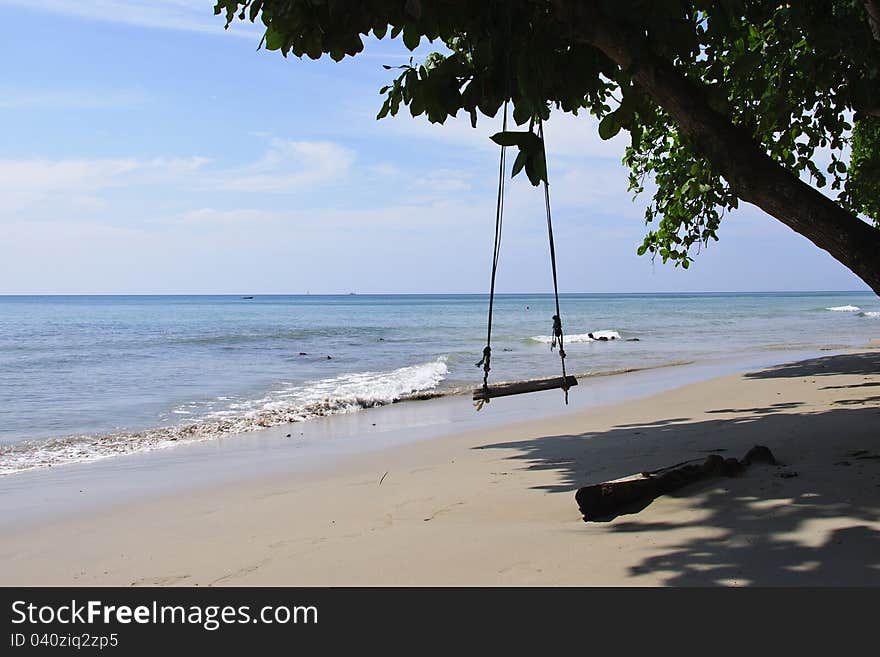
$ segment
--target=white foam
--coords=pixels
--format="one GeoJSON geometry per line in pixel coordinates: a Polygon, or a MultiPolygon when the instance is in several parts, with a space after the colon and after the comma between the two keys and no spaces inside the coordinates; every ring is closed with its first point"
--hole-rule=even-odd
{"type": "Polygon", "coordinates": [[[621,339],[620,335],[617,331],[611,330],[601,330],[592,332],[592,335],[595,340],[601,340],[602,338],[606,338],[610,340],[615,339],[621,339]]]}
{"type": "MultiPolygon", "coordinates": [[[[565,343],[580,343],[601,341],[602,337],[608,340],[620,340],[621,336],[617,331],[611,330],[602,330],[589,333],[564,335],[565,343]]],[[[550,344],[552,340],[552,336],[542,336],[532,336],[530,340],[541,343],[550,344]]]]}
{"type": "Polygon", "coordinates": [[[860,316],[872,318],[880,318],[880,312],[876,311],[866,311],[861,313],[860,312],[860,316]]]}
{"type": "Polygon", "coordinates": [[[861,310],[859,307],[852,305],[844,305],[846,306],[829,307],[824,310],[838,312],[858,312],[861,310]]]}
{"type": "Polygon", "coordinates": [[[0,446],[0,475],[65,464],[93,461],[120,455],[166,448],[182,443],[201,442],[224,436],[325,416],[356,411],[366,408],[386,405],[408,398],[416,398],[436,388],[446,377],[448,370],[445,357],[431,362],[384,372],[361,372],[312,382],[275,391],[258,400],[245,400],[229,405],[229,409],[212,413],[200,419],[185,423],[133,432],[121,432],[27,441],[0,446]]]}

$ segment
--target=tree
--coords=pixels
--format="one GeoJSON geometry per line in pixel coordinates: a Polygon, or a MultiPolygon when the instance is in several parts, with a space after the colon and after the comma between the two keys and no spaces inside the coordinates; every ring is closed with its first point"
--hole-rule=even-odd
{"type": "Polygon", "coordinates": [[[645,212],[649,231],[640,250],[688,268],[694,247],[716,239],[721,218],[742,200],[754,204],[834,256],[880,295],[880,8],[875,0],[713,0],[362,0],[216,0],[215,13],[225,15],[227,26],[236,19],[262,22],[266,29],[261,45],[288,55],[316,59],[327,53],[335,62],[363,51],[363,36],[400,38],[413,51],[425,37],[446,47],[419,63],[409,63],[380,91],[386,97],[377,118],[397,114],[402,106],[436,124],[465,111],[475,126],[479,114],[492,117],[509,101],[516,125],[528,127],[492,137],[498,142],[520,148],[514,172],[524,169],[534,185],[546,176],[534,124],[549,117],[551,109],[577,114],[586,110],[600,119],[599,135],[607,140],[624,129],[632,139],[622,160],[630,169],[630,188],[638,194],[649,177],[657,186],[645,212]],[[829,186],[833,198],[816,189],[829,186]]]}

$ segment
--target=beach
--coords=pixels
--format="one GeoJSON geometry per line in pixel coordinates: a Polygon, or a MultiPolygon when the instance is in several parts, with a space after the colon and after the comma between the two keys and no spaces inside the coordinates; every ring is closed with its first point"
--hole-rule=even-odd
{"type": "MultiPolygon", "coordinates": [[[[144,454],[107,460],[103,470],[86,464],[54,468],[50,486],[29,485],[40,472],[5,476],[0,548],[0,581],[5,585],[316,585],[562,585],[643,586],[666,585],[879,585],[880,575],[880,351],[867,348],[706,379],[631,395],[557,413],[506,414],[516,403],[496,400],[481,412],[479,426],[448,424],[442,433],[401,428],[412,439],[379,441],[370,450],[344,450],[294,466],[279,455],[272,468],[249,467],[246,460],[227,466],[234,475],[186,479],[144,454]],[[578,488],[712,454],[741,458],[754,444],[767,446],[783,465],[751,465],[741,477],[711,479],[658,498],[640,512],[602,523],[584,523],[573,496],[578,488]],[[115,494],[141,475],[154,485],[131,495],[115,494]]],[[[186,454],[203,469],[235,453],[197,445],[164,450],[164,458],[186,454]]],[[[354,434],[382,421],[381,410],[355,414],[354,434]]],[[[428,408],[434,401],[406,403],[395,407],[428,408]]],[[[265,440],[288,440],[283,426],[265,440]]],[[[638,375],[612,376],[624,387],[638,375]]],[[[588,395],[590,388],[582,383],[571,395],[588,395]]]]}

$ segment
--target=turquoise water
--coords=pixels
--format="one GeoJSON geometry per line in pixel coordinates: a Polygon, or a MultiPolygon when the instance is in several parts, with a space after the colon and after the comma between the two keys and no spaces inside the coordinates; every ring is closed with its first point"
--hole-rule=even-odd
{"type": "MultiPolygon", "coordinates": [[[[341,296],[116,296],[0,297],[0,473],[152,449],[326,415],[356,411],[409,398],[460,391],[481,380],[476,364],[485,342],[486,297],[481,295],[419,296],[341,296]]],[[[880,334],[880,299],[870,293],[764,293],[748,294],[564,295],[561,300],[569,373],[587,375],[713,359],[769,350],[861,346],[880,334]],[[620,339],[593,341],[586,334],[601,331],[620,339]]],[[[503,295],[496,300],[492,380],[503,381],[558,374],[559,360],[546,341],[551,329],[552,297],[537,295],[503,295]]]]}

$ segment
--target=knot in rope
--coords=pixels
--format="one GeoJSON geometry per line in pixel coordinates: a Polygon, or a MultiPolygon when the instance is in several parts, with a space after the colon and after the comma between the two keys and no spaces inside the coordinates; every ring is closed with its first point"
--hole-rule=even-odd
{"type": "MultiPolygon", "coordinates": [[[[476,363],[476,367],[482,367],[487,376],[490,369],[491,352],[491,348],[488,344],[483,350],[481,360],[476,363]]],[[[485,386],[485,380],[484,383],[485,386]]]]}
{"type": "MultiPolygon", "coordinates": [[[[491,357],[491,346],[487,344],[482,353],[482,357],[480,361],[476,363],[476,367],[482,367],[484,372],[483,381],[483,388],[488,390],[488,378],[491,367],[490,365],[491,357]]],[[[488,397],[475,403],[476,410],[478,411],[482,409],[483,405],[489,402],[488,397]]]]}
{"type": "Polygon", "coordinates": [[[562,351],[563,337],[561,321],[559,315],[553,315],[552,319],[553,321],[551,344],[551,350],[555,349],[558,345],[562,351]]]}
{"type": "MultiPolygon", "coordinates": [[[[551,351],[558,346],[559,350],[559,354],[561,362],[563,375],[564,380],[566,375],[565,368],[565,362],[566,354],[563,347],[563,333],[560,315],[552,315],[553,323],[551,343],[551,351]]],[[[568,404],[568,395],[569,385],[563,385],[563,389],[565,394],[565,400],[568,404]]]]}

